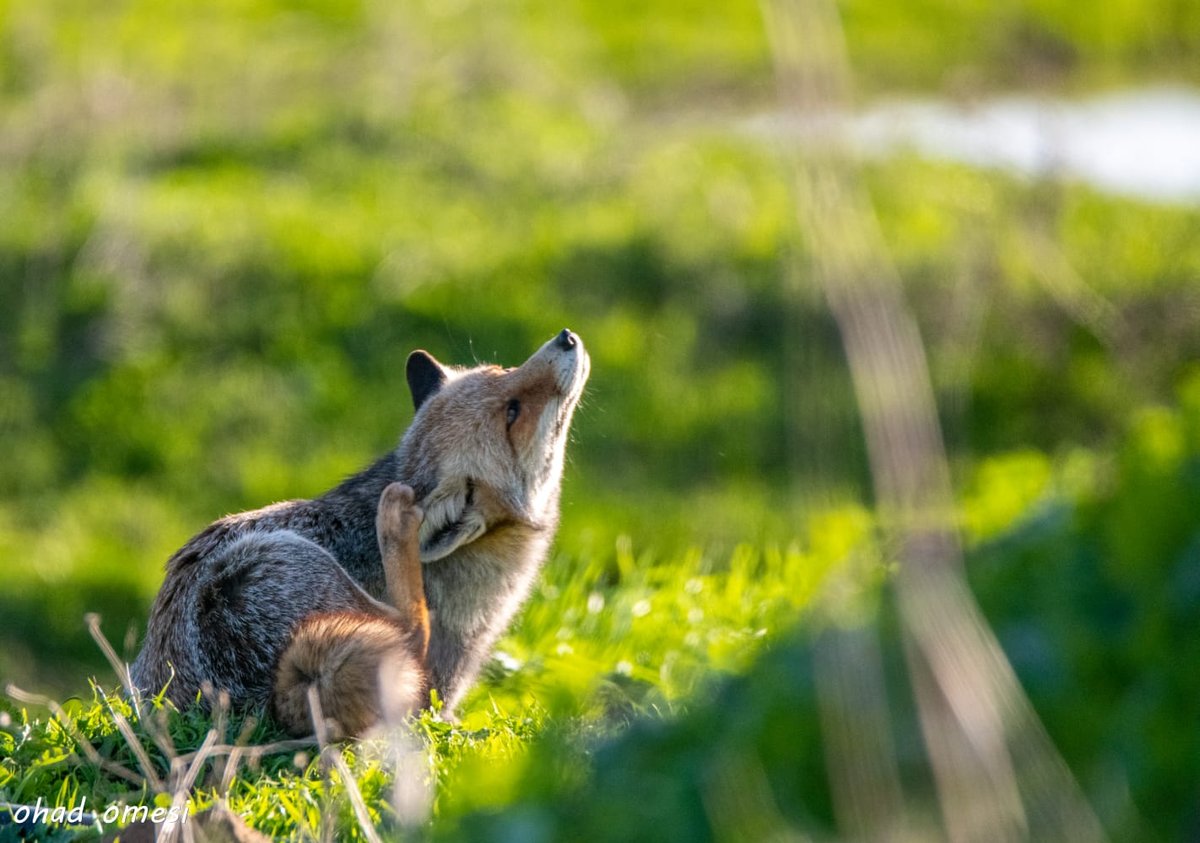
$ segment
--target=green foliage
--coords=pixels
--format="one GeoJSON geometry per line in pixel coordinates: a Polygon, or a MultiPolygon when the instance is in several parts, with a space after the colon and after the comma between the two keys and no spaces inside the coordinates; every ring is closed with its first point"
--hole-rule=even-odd
{"type": "Polygon", "coordinates": [[[534,746],[536,761],[518,772],[517,799],[502,811],[478,810],[457,823],[435,826],[436,839],[520,841],[524,840],[665,841],[764,839],[802,829],[828,834],[832,823],[809,651],[802,638],[781,641],[760,659],[751,675],[731,680],[679,717],[669,721],[644,718],[596,748],[586,775],[562,776],[559,772],[577,759],[563,757],[563,746],[551,737],[534,746]]]}
{"type": "MultiPolygon", "coordinates": [[[[422,761],[403,773],[434,782],[436,826],[454,834],[460,818],[500,809],[525,794],[531,780],[543,788],[587,781],[593,742],[642,717],[660,718],[704,697],[715,675],[748,667],[770,636],[793,624],[799,608],[814,616],[822,608],[815,596],[835,577],[869,602],[882,579],[869,518],[859,509],[828,514],[815,525],[810,550],[739,547],[729,559],[713,559],[696,550],[669,561],[634,557],[627,539],[621,541],[611,568],[596,560],[584,563],[561,557],[551,563],[541,594],[504,642],[503,651],[466,704],[463,722],[452,725],[427,712],[412,725],[423,749],[422,761]]],[[[217,743],[269,744],[284,737],[266,719],[252,720],[247,713],[213,719],[194,706],[182,713],[158,700],[145,700],[136,710],[125,697],[95,690],[91,701],[69,703],[61,717],[35,716],[6,704],[8,720],[0,729],[0,802],[26,804],[41,796],[55,807],[73,807],[84,794],[92,805],[153,804],[157,796],[145,783],[139,788],[86,758],[79,739],[88,740],[104,762],[143,772],[136,754],[117,726],[117,715],[128,720],[157,774],[165,780],[171,770],[171,754],[163,751],[159,734],[165,732],[176,756],[198,750],[211,729],[219,729],[217,743]]],[[[190,795],[191,810],[200,811],[220,795],[253,826],[273,836],[318,834],[323,816],[335,816],[340,840],[361,834],[338,777],[324,775],[315,749],[297,754],[291,747],[268,755],[238,773],[226,795],[218,789],[224,762],[208,764],[190,795]]],[[[392,765],[383,739],[342,748],[357,786],[377,822],[395,822],[390,802],[392,765]]]]}
{"type": "MultiPolygon", "coordinates": [[[[425,717],[419,724],[436,790],[434,836],[634,838],[669,828],[682,835],[767,837],[781,827],[827,830],[830,819],[802,641],[812,627],[875,613],[887,564],[865,506],[871,480],[836,330],[806,278],[786,166],[739,122],[776,104],[766,32],[756,3],[423,3],[239,0],[203,4],[0,2],[0,552],[0,678],[71,696],[104,666],[79,619],[94,609],[130,658],[168,554],[218,514],[320,492],[394,444],[409,415],[402,360],[421,345],[448,362],[518,361],[565,324],[580,332],[594,357],[593,379],[572,442],[557,553],[456,726],[425,717]],[[720,801],[722,777],[738,778],[748,802],[720,801]]],[[[1200,384],[1195,374],[1200,211],[1111,199],[1074,184],[1037,184],[901,156],[870,165],[865,177],[928,349],[972,550],[971,579],[1051,731],[1117,835],[1179,837],[1195,816],[1188,799],[1200,750],[1186,729],[1195,688],[1200,384]]],[[[888,3],[841,2],[858,88],[866,95],[911,90],[968,98],[1010,86],[1078,90],[1145,78],[1200,78],[1200,7],[1186,0],[888,3]]],[[[0,800],[151,799],[151,793],[80,762],[74,736],[57,720],[11,707],[0,735],[0,800]]],[[[270,834],[313,832],[331,804],[340,835],[359,833],[336,777],[289,751],[235,777],[229,802],[270,834]]],[[[99,694],[66,714],[107,759],[138,767],[111,714],[128,703],[99,694]]],[[[383,763],[369,750],[346,751],[372,814],[390,823],[383,763]]],[[[198,713],[165,713],[177,750],[195,749],[213,723],[198,713]]],[[[164,774],[166,762],[134,712],[133,727],[164,774]]],[[[214,798],[209,777],[191,795],[196,808],[214,798]]]]}
{"type": "Polygon", "coordinates": [[[1138,414],[1132,421],[1128,436],[1114,457],[1093,468],[1091,481],[1079,488],[1075,507],[1048,496],[1025,525],[980,547],[971,577],[987,613],[1051,734],[1095,796],[1093,802],[1117,837],[1179,840],[1196,820],[1194,793],[1188,784],[1200,776],[1200,744],[1189,730],[1179,728],[1200,690],[1194,671],[1179,668],[1200,656],[1200,627],[1193,611],[1200,592],[1200,407],[1195,399],[1200,377],[1193,374],[1182,389],[1180,410],[1158,407],[1138,414]]]}

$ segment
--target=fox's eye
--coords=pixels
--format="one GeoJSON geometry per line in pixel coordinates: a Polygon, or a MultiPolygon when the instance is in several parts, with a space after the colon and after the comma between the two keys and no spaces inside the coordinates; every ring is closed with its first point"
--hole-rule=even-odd
{"type": "Polygon", "coordinates": [[[521,404],[519,400],[514,398],[509,400],[506,411],[507,425],[510,427],[516,420],[520,414],[521,404]]]}

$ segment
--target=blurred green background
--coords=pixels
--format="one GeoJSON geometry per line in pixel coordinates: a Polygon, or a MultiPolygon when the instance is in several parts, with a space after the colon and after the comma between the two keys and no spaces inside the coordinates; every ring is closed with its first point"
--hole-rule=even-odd
{"type": "MultiPolygon", "coordinates": [[[[347,2],[343,0],[217,0],[210,2],[0,2],[0,677],[62,694],[79,693],[103,663],[80,621],[85,611],[101,611],[106,632],[131,655],[170,552],[217,515],[323,491],[394,444],[411,415],[402,362],[418,346],[451,363],[518,362],[564,325],[582,334],[594,358],[592,382],[576,422],[565,484],[559,558],[597,560],[597,572],[697,552],[724,559],[738,546],[787,547],[828,500],[869,502],[869,473],[835,327],[818,297],[806,294],[804,249],[781,147],[745,131],[745,120],[777,108],[768,36],[757,4],[728,2],[347,2]]],[[[865,177],[928,347],[979,597],[1055,738],[1094,796],[1133,789],[1137,807],[1166,836],[1197,828],[1200,554],[1200,208],[1111,197],[1079,184],[1037,182],[900,153],[870,162],[865,177]],[[1115,318],[1090,322],[1093,302],[1115,318]]],[[[985,2],[848,0],[840,4],[860,101],[913,93],[962,103],[1009,90],[1068,97],[1150,82],[1200,83],[1200,6],[1190,0],[985,2]]]]}

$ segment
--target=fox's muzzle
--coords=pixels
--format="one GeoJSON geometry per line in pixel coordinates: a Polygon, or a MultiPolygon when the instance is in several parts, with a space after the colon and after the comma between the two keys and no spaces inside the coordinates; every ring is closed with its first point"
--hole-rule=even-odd
{"type": "Polygon", "coordinates": [[[564,351],[569,351],[577,345],[578,341],[578,336],[565,327],[557,336],[554,341],[559,348],[564,351]]]}
{"type": "Polygon", "coordinates": [[[553,367],[556,385],[563,398],[569,403],[579,397],[590,370],[590,360],[581,338],[569,329],[565,328],[547,342],[524,364],[534,369],[546,362],[553,367]]]}

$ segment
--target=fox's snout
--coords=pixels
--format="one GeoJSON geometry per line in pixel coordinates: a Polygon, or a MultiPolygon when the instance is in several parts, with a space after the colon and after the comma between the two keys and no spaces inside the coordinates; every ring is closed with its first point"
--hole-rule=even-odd
{"type": "Polygon", "coordinates": [[[556,337],[554,341],[557,347],[564,351],[568,351],[574,348],[578,342],[578,338],[569,328],[564,328],[556,337]]]}
{"type": "Polygon", "coordinates": [[[556,390],[564,400],[573,403],[581,390],[589,372],[590,362],[581,338],[569,328],[565,328],[540,348],[520,369],[536,369],[540,358],[549,358],[551,362],[551,371],[556,390]]]}
{"type": "Polygon", "coordinates": [[[518,452],[531,448],[535,451],[552,450],[562,429],[563,417],[570,414],[581,393],[589,371],[590,363],[581,338],[569,329],[565,328],[536,351],[522,366],[499,377],[496,386],[506,398],[508,437],[518,452]]]}

